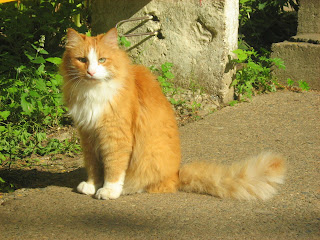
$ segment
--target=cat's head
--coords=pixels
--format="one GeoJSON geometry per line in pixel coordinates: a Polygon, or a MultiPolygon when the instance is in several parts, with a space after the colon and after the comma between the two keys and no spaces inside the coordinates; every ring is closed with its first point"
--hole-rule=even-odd
{"type": "Polygon", "coordinates": [[[90,37],[79,33],[72,29],[68,29],[67,34],[67,39],[66,50],[63,57],[62,70],[65,80],[68,81],[75,82],[80,79],[83,81],[90,83],[96,83],[109,81],[113,79],[120,79],[125,73],[129,63],[129,59],[123,51],[118,48],[118,43],[117,30],[113,28],[105,34],[102,34],[94,37],[90,37]]]}

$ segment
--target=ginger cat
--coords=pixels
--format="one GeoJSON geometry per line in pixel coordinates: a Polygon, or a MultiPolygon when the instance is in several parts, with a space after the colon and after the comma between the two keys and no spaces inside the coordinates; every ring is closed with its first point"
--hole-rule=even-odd
{"type": "Polygon", "coordinates": [[[174,112],[163,93],[156,79],[147,68],[137,65],[132,65],[126,53],[118,47],[117,36],[117,31],[114,27],[109,32],[91,38],[78,33],[72,29],[68,29],[67,36],[67,43],[61,67],[61,71],[64,77],[64,85],[63,89],[65,102],[74,121],[79,130],[88,180],[80,183],[77,188],[78,192],[89,195],[95,195],[99,199],[115,199],[124,194],[130,194],[144,192],[158,193],[182,191],[203,193],[221,197],[230,197],[238,199],[267,199],[276,193],[276,185],[283,182],[285,168],[283,159],[277,155],[267,154],[262,154],[253,159],[228,166],[216,165],[212,163],[198,162],[186,165],[180,169],[180,163],[181,159],[179,134],[174,112]]]}

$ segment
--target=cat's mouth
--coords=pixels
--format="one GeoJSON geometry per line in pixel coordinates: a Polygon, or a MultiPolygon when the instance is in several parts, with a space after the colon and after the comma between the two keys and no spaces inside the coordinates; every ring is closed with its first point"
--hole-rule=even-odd
{"type": "Polygon", "coordinates": [[[110,80],[110,78],[108,77],[104,77],[92,76],[88,74],[86,74],[86,80],[90,82],[95,83],[106,82],[110,80]]]}

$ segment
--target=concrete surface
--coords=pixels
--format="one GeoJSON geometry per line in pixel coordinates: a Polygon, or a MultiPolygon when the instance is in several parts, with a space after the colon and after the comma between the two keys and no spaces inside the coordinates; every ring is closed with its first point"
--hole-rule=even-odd
{"type": "Polygon", "coordinates": [[[12,198],[0,204],[0,239],[167,239],[309,239],[319,239],[320,206],[319,201],[320,196],[319,179],[320,127],[319,92],[296,93],[285,91],[254,97],[252,102],[239,104],[233,107],[228,107],[216,112],[202,120],[186,125],[180,129],[182,142],[183,162],[189,162],[199,159],[229,163],[269,150],[283,154],[288,159],[288,171],[285,183],[274,198],[265,202],[256,201],[250,202],[215,198],[211,196],[180,192],[175,194],[139,194],[121,197],[112,201],[102,201],[76,193],[72,190],[83,177],[83,170],[60,174],[43,174],[46,180],[43,188],[19,189],[12,198]]]}
{"type": "Polygon", "coordinates": [[[125,0],[121,1],[105,0],[94,0],[92,5],[93,9],[92,14],[92,28],[95,33],[102,33],[113,27],[121,20],[149,15],[154,16],[154,20],[144,21],[139,21],[124,23],[118,26],[118,30],[120,34],[131,34],[151,32],[161,29],[161,35],[154,37],[147,36],[131,37],[127,39],[133,44],[127,51],[137,62],[147,66],[152,66],[161,67],[158,65],[168,62],[173,63],[173,72],[176,77],[175,79],[183,86],[189,86],[190,82],[195,81],[201,86],[205,88],[207,92],[219,96],[221,102],[230,102],[233,98],[233,90],[230,85],[235,74],[235,69],[229,60],[233,50],[237,49],[238,39],[238,30],[239,0],[182,0],[178,1],[168,0],[153,0],[147,1],[125,0]]]}
{"type": "Polygon", "coordinates": [[[276,43],[272,45],[272,53],[271,57],[276,58],[280,58],[285,61],[286,70],[274,69],[273,73],[278,79],[280,83],[287,85],[287,79],[289,78],[295,81],[297,87],[298,85],[298,81],[302,80],[307,82],[311,89],[320,91],[320,16],[320,0],[300,0],[299,4],[298,19],[298,24],[297,35],[292,37],[289,42],[276,43]]]}
{"type": "Polygon", "coordinates": [[[284,41],[286,42],[276,43],[272,45],[272,58],[281,58],[284,62],[286,69],[278,69],[274,68],[273,74],[275,75],[280,83],[287,86],[287,79],[290,78],[295,82],[294,86],[298,86],[298,81],[302,80],[307,82],[311,89],[320,91],[320,44],[316,44],[304,42],[292,42],[284,41]]]}
{"type": "Polygon", "coordinates": [[[314,33],[320,34],[320,1],[318,0],[301,0],[299,1],[300,7],[299,5],[298,20],[298,25],[297,34],[314,33]]]}

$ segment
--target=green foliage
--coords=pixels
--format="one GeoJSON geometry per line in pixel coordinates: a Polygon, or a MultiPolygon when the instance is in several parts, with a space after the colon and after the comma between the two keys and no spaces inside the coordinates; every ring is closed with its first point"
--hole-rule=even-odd
{"type": "Polygon", "coordinates": [[[48,139],[46,132],[62,124],[71,122],[65,116],[66,110],[62,103],[62,97],[60,89],[62,82],[62,77],[58,73],[58,66],[61,62],[63,47],[64,36],[67,28],[71,27],[81,32],[87,31],[86,25],[80,23],[86,19],[86,13],[83,1],[77,0],[62,1],[56,0],[42,0],[38,1],[28,1],[0,4],[0,54],[2,61],[0,68],[0,164],[9,166],[18,160],[27,158],[34,154],[42,155],[58,153],[75,152],[79,151],[79,146],[73,138],[61,142],[56,139],[48,139]]]}
{"type": "Polygon", "coordinates": [[[287,81],[287,85],[289,89],[291,89],[299,91],[309,91],[310,89],[310,88],[307,82],[302,80],[299,80],[298,83],[299,88],[298,90],[295,86],[294,88],[294,81],[292,79],[288,78],[287,81]]]}
{"type": "Polygon", "coordinates": [[[302,90],[303,91],[309,91],[310,89],[310,88],[307,82],[303,81],[304,80],[299,80],[298,82],[299,86],[302,90]]]}
{"type": "Polygon", "coordinates": [[[161,69],[160,70],[156,68],[153,66],[150,67],[151,71],[152,71],[159,75],[158,78],[160,85],[164,94],[169,97],[169,100],[171,104],[175,105],[179,105],[183,104],[183,101],[179,100],[177,101],[172,97],[178,93],[178,89],[175,86],[173,80],[175,76],[174,75],[172,72],[173,63],[165,62],[165,63],[161,65],[161,69]]]}
{"type": "MultiPolygon", "coordinates": [[[[60,142],[55,139],[48,140],[46,133],[48,128],[60,125],[62,121],[66,121],[64,116],[66,110],[63,104],[60,89],[62,82],[62,77],[57,73],[57,69],[52,63],[59,64],[62,60],[56,57],[46,58],[49,53],[42,48],[43,44],[39,42],[39,45],[34,45],[34,52],[25,52],[30,62],[28,67],[22,65],[16,69],[16,74],[15,78],[7,78],[3,75],[0,75],[0,110],[0,121],[1,125],[0,130],[0,164],[4,162],[6,165],[10,165],[17,160],[25,158],[34,153],[40,155],[59,153],[66,152],[70,147],[68,142],[60,142]]],[[[74,146],[74,150],[78,151],[79,147],[74,146]]]]}
{"type": "MultiPolygon", "coordinates": [[[[81,32],[86,32],[88,28],[84,24],[80,26],[79,23],[74,23],[73,18],[82,18],[84,22],[87,17],[87,12],[82,0],[71,0],[67,1],[55,0],[41,0],[39,1],[24,1],[19,3],[13,2],[0,4],[0,56],[5,59],[0,67],[0,73],[5,72],[11,76],[15,73],[14,69],[18,67],[23,63],[28,61],[27,57],[24,52],[31,52],[34,47],[32,45],[40,39],[45,39],[46,45],[46,49],[52,56],[60,57],[63,50],[62,40],[65,35],[67,28],[74,28],[81,32]]],[[[42,59],[34,59],[32,63],[44,63],[42,59]]],[[[41,54],[46,53],[41,51],[41,54]]]]}
{"type": "Polygon", "coordinates": [[[119,37],[121,36],[118,37],[118,42],[120,46],[129,47],[131,46],[131,42],[127,40],[124,36],[119,37]]]}
{"type": "Polygon", "coordinates": [[[297,12],[299,5],[299,1],[289,0],[240,0],[239,29],[239,34],[240,38],[255,49],[259,50],[263,48],[270,50],[272,43],[287,40],[296,34],[297,26],[297,12]],[[296,11],[290,12],[286,12],[284,7],[291,7],[296,11]]]}
{"type": "Polygon", "coordinates": [[[294,81],[292,79],[288,78],[287,81],[287,85],[290,87],[292,87],[294,83],[294,81]]]}
{"type": "Polygon", "coordinates": [[[237,59],[233,60],[235,63],[243,65],[243,68],[237,71],[236,75],[236,79],[232,82],[232,86],[235,86],[235,93],[239,100],[243,100],[250,99],[255,92],[275,91],[277,83],[275,79],[271,76],[271,68],[273,65],[281,69],[285,68],[284,62],[278,58],[267,58],[269,57],[259,55],[256,51],[252,50],[246,50],[238,49],[233,52],[237,55],[237,59]]]}

